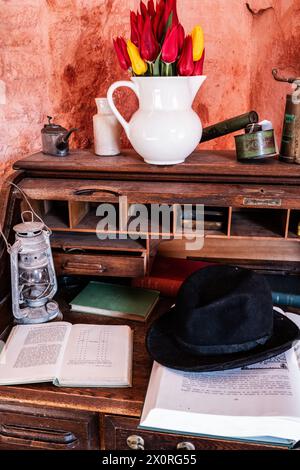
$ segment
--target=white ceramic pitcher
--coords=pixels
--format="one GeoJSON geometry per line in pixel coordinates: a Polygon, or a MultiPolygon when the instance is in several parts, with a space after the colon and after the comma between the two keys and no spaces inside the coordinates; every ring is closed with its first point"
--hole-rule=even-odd
{"type": "Polygon", "coordinates": [[[201,140],[202,134],[202,125],[199,117],[192,108],[192,104],[197,93],[206,78],[205,76],[194,76],[190,77],[133,77],[130,81],[120,81],[112,84],[108,91],[107,98],[112,110],[124,129],[128,138],[136,152],[142,156],[147,163],[159,165],[171,165],[181,163],[192,153],[201,140]],[[139,108],[129,122],[124,119],[116,107],[113,100],[113,92],[120,87],[128,87],[134,91],[139,99],[139,108]]]}

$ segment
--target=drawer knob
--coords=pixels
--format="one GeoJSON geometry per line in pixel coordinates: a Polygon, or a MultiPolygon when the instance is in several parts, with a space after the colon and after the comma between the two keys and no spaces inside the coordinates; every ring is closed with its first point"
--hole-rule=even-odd
{"type": "Polygon", "coordinates": [[[105,266],[104,266],[100,264],[99,267],[99,272],[102,273],[108,270],[107,269],[105,266]]]}
{"type": "Polygon", "coordinates": [[[144,450],[144,439],[141,437],[136,435],[132,435],[127,438],[127,443],[128,447],[132,450],[144,450]]]}
{"type": "Polygon", "coordinates": [[[190,442],[181,442],[177,444],[177,450],[185,450],[194,451],[195,449],[195,445],[190,442]]]}

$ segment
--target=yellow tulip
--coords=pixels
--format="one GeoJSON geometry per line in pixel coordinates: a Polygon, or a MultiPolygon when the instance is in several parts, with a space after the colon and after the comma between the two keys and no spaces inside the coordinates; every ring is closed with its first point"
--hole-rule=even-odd
{"type": "Polygon", "coordinates": [[[144,75],[147,71],[147,64],[141,57],[138,49],[129,39],[127,42],[127,49],[132,65],[133,70],[136,75],[144,75]]]}
{"type": "Polygon", "coordinates": [[[203,29],[199,26],[195,26],[192,32],[193,48],[193,60],[196,62],[200,60],[202,56],[204,48],[204,36],[203,29]]]}

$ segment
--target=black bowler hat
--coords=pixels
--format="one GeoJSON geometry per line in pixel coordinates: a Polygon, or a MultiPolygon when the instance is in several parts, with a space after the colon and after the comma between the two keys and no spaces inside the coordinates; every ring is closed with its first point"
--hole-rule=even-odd
{"type": "Polygon", "coordinates": [[[286,351],[293,346],[293,342],[300,339],[300,332],[297,326],[289,319],[273,309],[271,290],[267,282],[263,276],[250,270],[229,266],[211,266],[194,272],[183,284],[177,296],[176,305],[152,324],[148,332],[146,342],[148,351],[154,360],[163,365],[170,368],[184,371],[205,372],[236,368],[262,361],[286,351]]]}

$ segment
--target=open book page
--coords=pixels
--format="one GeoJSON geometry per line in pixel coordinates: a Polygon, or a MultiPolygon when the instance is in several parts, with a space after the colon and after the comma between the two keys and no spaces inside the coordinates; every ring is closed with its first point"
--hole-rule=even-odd
{"type": "Polygon", "coordinates": [[[71,330],[71,324],[64,322],[55,322],[47,324],[25,325],[19,325],[13,328],[9,338],[1,353],[0,360],[0,384],[10,385],[11,384],[21,384],[39,382],[47,382],[53,380],[60,365],[64,351],[68,336],[71,330]]]}
{"type": "Polygon", "coordinates": [[[67,347],[60,370],[55,383],[61,386],[86,386],[90,387],[95,386],[131,386],[132,354],[132,331],[129,326],[103,325],[90,325],[78,324],[73,326],[69,338],[67,347]]]}
{"type": "Polygon", "coordinates": [[[146,427],[200,434],[234,437],[273,436],[298,440],[300,436],[300,388],[299,371],[295,353],[292,349],[286,353],[261,363],[239,369],[209,373],[187,373],[171,370],[154,363],[141,421],[141,426],[146,427]]]}

